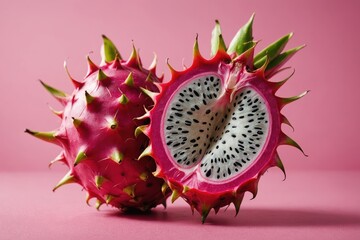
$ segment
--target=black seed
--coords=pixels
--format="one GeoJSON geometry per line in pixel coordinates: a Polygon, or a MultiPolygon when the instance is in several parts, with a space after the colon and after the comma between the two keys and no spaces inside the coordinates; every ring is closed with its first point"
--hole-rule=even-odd
{"type": "Polygon", "coordinates": [[[207,109],[205,113],[208,114],[212,111],[209,109],[208,110],[207,109]]]}
{"type": "Polygon", "coordinates": [[[196,123],[198,123],[200,122],[196,119],[194,119],[192,120],[196,123]]]}
{"type": "Polygon", "coordinates": [[[206,177],[210,177],[211,173],[211,169],[209,169],[206,173],[206,177]]]}
{"type": "Polygon", "coordinates": [[[178,109],[174,107],[172,107],[171,110],[182,112],[184,110],[182,109],[178,109]]]}
{"type": "Polygon", "coordinates": [[[241,135],[245,138],[248,137],[244,134],[241,135]]]}
{"type": "Polygon", "coordinates": [[[180,144],[181,143],[176,143],[172,146],[174,147],[178,147],[180,144]]]}
{"type": "Polygon", "coordinates": [[[182,92],[178,94],[181,95],[179,96],[184,97],[184,94],[182,92]]]}
{"type": "Polygon", "coordinates": [[[229,167],[228,170],[228,174],[231,175],[231,171],[229,167]]]}
{"type": "Polygon", "coordinates": [[[191,111],[187,111],[188,116],[189,115],[193,115],[193,114],[191,111]]]}
{"type": "Polygon", "coordinates": [[[204,130],[202,129],[200,129],[199,132],[204,132],[204,130]]]}
{"type": "Polygon", "coordinates": [[[166,145],[170,145],[174,142],[170,141],[166,143],[168,144],[166,145]]]}
{"type": "Polygon", "coordinates": [[[185,134],[188,133],[190,132],[188,130],[185,130],[181,132],[185,134]]]}
{"type": "Polygon", "coordinates": [[[236,135],[235,134],[231,134],[231,137],[236,138],[236,135]]]}
{"type": "Polygon", "coordinates": [[[175,115],[179,117],[182,117],[183,115],[183,114],[176,112],[175,115]]]}
{"type": "Polygon", "coordinates": [[[168,130],[170,130],[174,127],[172,126],[167,126],[166,129],[168,130]]]}
{"type": "Polygon", "coordinates": [[[194,93],[198,98],[200,96],[198,92],[195,90],[194,89],[194,93]]]}

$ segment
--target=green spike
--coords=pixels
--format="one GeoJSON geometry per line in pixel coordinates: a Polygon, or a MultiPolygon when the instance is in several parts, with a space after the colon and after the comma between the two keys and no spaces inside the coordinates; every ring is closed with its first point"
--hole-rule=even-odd
{"type": "Polygon", "coordinates": [[[254,58],[254,65],[256,66],[258,61],[264,57],[267,55],[270,61],[272,60],[279,55],[286,45],[290,39],[292,37],[293,33],[289,33],[276,41],[272,43],[264,49],[257,54],[254,58]]]}
{"type": "Polygon", "coordinates": [[[289,50],[280,54],[274,58],[274,59],[270,61],[269,65],[268,65],[266,70],[268,71],[269,70],[277,67],[280,66],[293,56],[294,54],[305,47],[305,45],[301,45],[303,46],[296,47],[289,50]]]}
{"type": "Polygon", "coordinates": [[[196,58],[200,56],[201,56],[199,49],[198,39],[198,35],[196,35],[196,37],[193,49],[193,54],[194,58],[196,58]]]}
{"type": "Polygon", "coordinates": [[[233,203],[235,207],[236,212],[235,215],[236,216],[238,215],[240,208],[244,195],[245,194],[236,194],[235,199],[233,202],[233,203]]]}
{"type": "Polygon", "coordinates": [[[289,76],[282,80],[277,82],[267,82],[272,85],[271,86],[273,93],[276,93],[278,89],[279,90],[294,74],[295,72],[295,68],[292,73],[289,76]]]}
{"type": "Polygon", "coordinates": [[[49,163],[48,167],[50,168],[54,163],[61,162],[66,163],[66,159],[63,150],[56,158],[49,163]]]}
{"type": "Polygon", "coordinates": [[[95,99],[95,97],[91,96],[86,90],[85,92],[85,96],[87,104],[91,104],[95,99]]]}
{"type": "Polygon", "coordinates": [[[280,144],[283,145],[288,145],[292,146],[296,148],[302,152],[304,156],[308,157],[307,153],[306,155],[305,153],[298,143],[296,142],[288,136],[283,133],[282,134],[280,141],[280,144]]]}
{"type": "Polygon", "coordinates": [[[45,83],[41,80],[39,80],[43,87],[56,99],[62,103],[63,103],[67,100],[65,99],[69,96],[67,94],[57,89],[56,89],[45,83]]]}
{"type": "Polygon", "coordinates": [[[84,150],[80,150],[75,158],[74,165],[75,166],[77,165],[87,158],[87,156],[84,150]]]}
{"type": "Polygon", "coordinates": [[[75,127],[76,128],[77,128],[81,125],[82,121],[76,118],[72,117],[73,123],[73,124],[75,127]]]}
{"type": "Polygon", "coordinates": [[[153,60],[148,69],[149,69],[149,71],[155,75],[156,73],[157,58],[156,52],[155,54],[154,52],[154,56],[153,60]]]}
{"type": "Polygon", "coordinates": [[[110,202],[116,197],[114,196],[109,194],[105,196],[106,202],[106,204],[110,204],[110,202]]]}
{"type": "Polygon", "coordinates": [[[69,71],[67,66],[67,62],[65,60],[64,62],[64,68],[69,78],[75,87],[76,88],[80,88],[85,84],[81,82],[76,81],[74,78],[73,79],[69,71]]]}
{"type": "Polygon", "coordinates": [[[119,100],[118,98],[119,103],[124,105],[128,103],[129,101],[129,99],[125,96],[127,95],[123,94],[119,97],[119,100]]]}
{"type": "Polygon", "coordinates": [[[134,133],[135,137],[137,137],[141,134],[143,133],[143,134],[147,135],[147,131],[148,125],[143,125],[139,126],[136,128],[134,133]]]}
{"type": "Polygon", "coordinates": [[[276,152],[275,158],[274,160],[277,167],[283,172],[284,176],[284,181],[286,178],[286,172],[283,164],[278,154],[276,152]]]}
{"type": "Polygon", "coordinates": [[[47,132],[38,132],[27,129],[26,128],[25,132],[35,137],[48,142],[54,142],[55,144],[56,138],[56,133],[55,131],[47,132]]]}
{"type": "Polygon", "coordinates": [[[111,158],[114,162],[119,163],[123,160],[124,157],[123,152],[122,154],[119,150],[115,149],[112,153],[110,157],[110,160],[111,158]]]}
{"type": "Polygon", "coordinates": [[[103,184],[105,180],[106,179],[102,176],[99,175],[95,176],[95,177],[94,181],[97,188],[100,189],[103,184]]]}
{"type": "Polygon", "coordinates": [[[103,205],[103,202],[101,200],[97,199],[95,204],[95,208],[98,210],[100,210],[101,205],[103,205]]]}
{"type": "Polygon", "coordinates": [[[175,189],[172,191],[171,200],[171,202],[174,203],[180,196],[179,192],[175,189]]]}
{"type": "Polygon", "coordinates": [[[139,177],[142,181],[146,181],[148,178],[148,174],[145,172],[144,172],[140,174],[139,177]]]}
{"type": "Polygon", "coordinates": [[[158,95],[158,93],[150,91],[150,90],[140,87],[141,91],[149,97],[154,101],[156,96],[158,95]]]}
{"type": "Polygon", "coordinates": [[[269,64],[268,56],[266,55],[264,56],[255,62],[254,63],[254,68],[257,69],[261,68],[263,65],[264,67],[264,65],[267,61],[269,64]]]}
{"type": "Polygon", "coordinates": [[[130,72],[128,76],[124,82],[127,86],[133,87],[134,85],[134,81],[132,72],[130,72]]]}
{"type": "Polygon", "coordinates": [[[92,197],[91,196],[88,191],[87,193],[86,191],[86,199],[85,197],[86,203],[89,207],[90,205],[90,201],[92,197]]]}
{"type": "Polygon", "coordinates": [[[89,58],[89,54],[87,57],[88,69],[86,76],[88,76],[99,69],[99,67],[91,61],[90,56],[89,58]]]}
{"type": "Polygon", "coordinates": [[[115,60],[117,54],[119,59],[122,59],[120,54],[116,47],[111,40],[104,35],[102,35],[103,40],[103,44],[101,53],[102,57],[103,60],[108,63],[113,61],[114,60],[115,60]]]}
{"type": "Polygon", "coordinates": [[[144,157],[147,156],[151,156],[152,152],[151,145],[149,145],[140,155],[138,158],[138,160],[139,160],[144,157]]]}
{"type": "Polygon", "coordinates": [[[292,128],[293,132],[294,130],[294,128],[290,122],[287,118],[286,116],[285,118],[285,116],[281,114],[280,116],[281,122],[282,123],[286,124],[287,125],[292,128]]]}
{"type": "Polygon", "coordinates": [[[136,184],[132,185],[130,185],[124,188],[123,191],[123,192],[127,194],[132,198],[136,197],[135,196],[135,188],[136,184]]]}
{"type": "Polygon", "coordinates": [[[202,208],[202,224],[204,224],[207,217],[211,209],[210,207],[204,205],[202,208]]]}
{"type": "Polygon", "coordinates": [[[115,118],[111,117],[106,117],[106,120],[108,124],[108,128],[113,130],[117,128],[118,126],[118,124],[115,118]]]}
{"type": "Polygon", "coordinates": [[[102,71],[104,70],[99,69],[97,77],[97,80],[101,81],[108,78],[108,76],[102,71]]]}
{"type": "Polygon", "coordinates": [[[226,46],[224,40],[222,36],[220,24],[218,20],[215,20],[215,26],[212,32],[211,45],[211,56],[215,56],[219,50],[223,50],[226,51],[226,46]]]}
{"type": "Polygon", "coordinates": [[[74,176],[72,175],[70,171],[58,182],[58,183],[53,189],[53,191],[55,191],[60,187],[64,185],[76,182],[76,180],[74,176]]]}
{"type": "Polygon", "coordinates": [[[252,29],[253,21],[255,14],[253,14],[247,23],[237,32],[235,36],[230,43],[229,47],[227,51],[229,55],[235,53],[238,55],[242,54],[244,52],[252,46],[252,42],[253,38],[252,33],[252,29]]]}
{"type": "Polygon", "coordinates": [[[189,191],[190,189],[191,188],[185,185],[183,188],[183,193],[185,193],[189,191]]]}
{"type": "Polygon", "coordinates": [[[57,116],[61,118],[63,117],[63,111],[58,111],[56,110],[50,106],[48,106],[52,113],[53,113],[57,116]]]}
{"type": "Polygon", "coordinates": [[[296,96],[288,98],[279,98],[280,104],[281,108],[282,107],[301,98],[305,96],[309,91],[306,91],[296,96]]]}
{"type": "Polygon", "coordinates": [[[165,196],[166,192],[169,187],[167,184],[167,183],[164,182],[161,188],[161,190],[164,196],[165,196]]]}

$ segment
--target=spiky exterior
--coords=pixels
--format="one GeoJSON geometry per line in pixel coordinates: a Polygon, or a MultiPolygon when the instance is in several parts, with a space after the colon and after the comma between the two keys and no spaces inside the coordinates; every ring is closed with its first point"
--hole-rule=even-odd
{"type": "Polygon", "coordinates": [[[256,44],[252,39],[252,25],[253,17],[249,22],[241,29],[228,48],[225,45],[221,35],[219,23],[217,22],[213,33],[212,48],[213,58],[209,60],[204,59],[200,54],[197,39],[194,48],[194,59],[192,65],[183,71],[177,71],[169,66],[173,78],[167,83],[161,84],[161,92],[153,97],[155,106],[147,115],[151,119],[150,124],[144,131],[152,142],[145,152],[156,160],[158,167],[155,175],[164,178],[169,186],[173,191],[172,202],[181,196],[190,206],[192,211],[196,210],[201,214],[203,223],[212,208],[217,213],[221,207],[234,204],[237,215],[245,192],[249,191],[256,197],[258,183],[261,176],[268,168],[276,166],[285,171],[276,150],[279,145],[291,145],[301,149],[296,143],[281,131],[281,123],[289,124],[287,120],[280,112],[285,105],[303,96],[304,94],[291,98],[282,98],[275,96],[276,91],[288,80],[272,83],[268,80],[277,73],[285,62],[302,47],[297,48],[281,53],[291,34],[280,39],[254,57],[254,49],[256,44]],[[239,177],[221,184],[212,184],[198,178],[196,174],[188,175],[176,169],[166,151],[166,144],[162,141],[163,127],[162,122],[164,111],[171,97],[177,89],[189,80],[200,74],[217,73],[222,72],[221,65],[229,69],[236,64],[242,67],[242,76],[240,80],[247,86],[257,89],[266,100],[271,112],[271,132],[264,151],[257,161],[239,177]]]}
{"type": "Polygon", "coordinates": [[[112,42],[104,36],[103,57],[103,65],[99,68],[88,57],[88,73],[83,82],[76,81],[70,77],[75,86],[74,92],[69,96],[43,83],[43,84],[65,107],[64,112],[56,112],[62,119],[60,129],[46,134],[27,130],[32,135],[61,146],[63,150],[53,162],[64,162],[70,170],[54,189],[68,183],[79,183],[87,192],[87,204],[91,198],[96,198],[96,209],[105,203],[124,210],[135,209],[146,211],[160,204],[166,205],[166,199],[169,195],[169,189],[164,188],[164,181],[160,178],[156,178],[152,174],[156,167],[152,158],[148,157],[137,160],[148,144],[148,140],[144,134],[135,134],[136,127],[146,124],[146,120],[136,119],[145,113],[145,108],[150,108],[153,104],[150,98],[143,93],[141,89],[148,89],[152,91],[157,91],[156,83],[161,81],[155,76],[155,64],[148,70],[143,68],[139,57],[134,49],[128,61],[121,60],[120,56],[112,42]]]}

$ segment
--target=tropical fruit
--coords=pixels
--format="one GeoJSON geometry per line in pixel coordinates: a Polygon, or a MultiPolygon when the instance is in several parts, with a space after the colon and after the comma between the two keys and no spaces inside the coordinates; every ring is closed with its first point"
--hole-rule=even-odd
{"type": "Polygon", "coordinates": [[[196,209],[202,216],[203,223],[212,207],[217,212],[222,207],[233,203],[238,213],[245,192],[250,191],[255,197],[260,176],[270,167],[276,166],[285,171],[277,151],[278,145],[290,145],[301,149],[299,145],[281,130],[282,123],[290,124],[286,117],[281,114],[281,109],[286,105],[304,96],[307,92],[294,97],[282,98],[275,95],[277,91],[290,77],[278,82],[269,81],[274,75],[283,70],[282,66],[303,46],[283,51],[292,34],[284,36],[256,54],[254,53],[257,42],[253,40],[252,31],[253,17],[241,28],[227,48],[222,36],[218,20],[212,34],[212,58],[208,60],[202,57],[199,51],[197,36],[194,47],[194,58],[191,66],[182,71],[177,71],[169,65],[172,76],[169,82],[160,84],[161,90],[158,94],[147,90],[143,90],[154,100],[154,107],[142,117],[150,119],[150,123],[137,128],[149,137],[150,143],[141,156],[154,158],[158,166],[155,176],[165,179],[172,191],[172,202],[179,197],[184,198],[192,210],[196,209]]]}
{"type": "Polygon", "coordinates": [[[148,145],[148,140],[146,136],[140,133],[134,134],[136,127],[146,124],[147,120],[136,119],[144,114],[146,108],[150,108],[153,104],[151,100],[141,89],[147,89],[151,91],[157,91],[156,84],[162,81],[155,75],[156,57],[149,69],[145,69],[134,46],[130,58],[126,61],[122,59],[119,52],[111,41],[103,35],[102,58],[102,66],[97,66],[88,58],[88,71],[83,82],[76,81],[70,75],[65,64],[66,70],[75,87],[74,93],[68,95],[42,82],[42,84],[64,107],[63,111],[54,111],[61,119],[61,126],[57,130],[49,132],[38,132],[26,129],[26,132],[45,141],[59,145],[62,149],[59,155],[51,164],[55,162],[63,162],[69,167],[69,171],[53,190],[67,183],[79,183],[87,192],[87,203],[92,198],[96,198],[96,207],[98,208],[105,203],[124,210],[136,209],[146,211],[160,204],[165,204],[170,191],[162,179],[154,177],[151,173],[157,168],[151,156],[138,160],[139,156],[148,145]]]}

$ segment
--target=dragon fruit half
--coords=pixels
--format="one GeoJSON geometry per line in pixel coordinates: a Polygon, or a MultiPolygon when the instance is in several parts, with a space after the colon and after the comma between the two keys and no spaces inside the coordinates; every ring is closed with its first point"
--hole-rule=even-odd
{"type": "Polygon", "coordinates": [[[155,162],[149,157],[138,160],[139,156],[148,145],[148,138],[139,132],[135,137],[134,132],[137,127],[146,124],[146,120],[136,119],[145,113],[144,107],[150,108],[153,104],[151,99],[142,92],[141,88],[157,91],[156,84],[161,80],[155,75],[156,57],[148,70],[143,67],[139,56],[135,48],[127,61],[123,60],[119,52],[111,41],[103,35],[102,58],[102,63],[100,67],[95,65],[88,56],[88,70],[84,81],[80,82],[73,79],[70,75],[65,64],[65,69],[76,88],[72,95],[68,95],[42,82],[43,86],[65,107],[64,111],[54,113],[60,117],[62,121],[59,129],[51,132],[37,132],[26,129],[26,132],[45,141],[59,145],[63,149],[53,162],[63,162],[71,169],[56,186],[54,190],[63,185],[74,182],[80,184],[87,192],[87,204],[91,198],[96,198],[96,209],[105,203],[124,210],[134,209],[146,211],[160,204],[165,204],[170,191],[162,179],[154,177],[152,173],[156,168],[155,162]]]}
{"type": "Polygon", "coordinates": [[[276,166],[285,172],[277,151],[278,145],[290,145],[302,150],[298,144],[282,132],[281,123],[290,124],[280,111],[286,105],[304,96],[307,92],[294,97],[282,98],[275,96],[276,92],[290,77],[278,82],[269,81],[274,75],[283,70],[282,65],[304,46],[282,51],[293,34],[287,35],[274,42],[254,56],[254,50],[257,43],[253,40],[252,31],[253,17],[240,29],[227,48],[222,37],[218,20],[212,34],[212,58],[208,60],[203,58],[199,51],[197,37],[194,46],[194,58],[191,66],[182,71],[176,71],[169,65],[172,75],[170,82],[160,84],[161,92],[156,94],[149,89],[142,89],[154,100],[154,107],[142,117],[150,119],[150,123],[137,128],[149,137],[150,143],[140,157],[154,157],[158,166],[155,176],[165,179],[172,191],[172,202],[179,197],[184,198],[194,213],[194,208],[201,214],[203,223],[212,208],[217,212],[222,207],[234,203],[237,215],[245,192],[249,191],[256,197],[259,178],[268,168],[276,166]]]}

